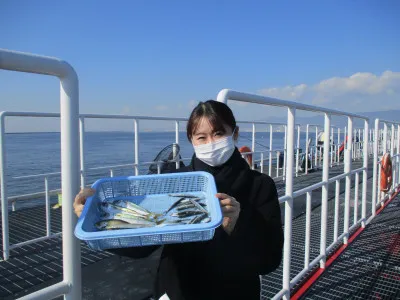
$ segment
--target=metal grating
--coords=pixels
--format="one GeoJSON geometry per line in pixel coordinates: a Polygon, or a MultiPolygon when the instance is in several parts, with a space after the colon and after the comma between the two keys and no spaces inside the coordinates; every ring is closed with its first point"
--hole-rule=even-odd
{"type": "MultiPolygon", "coordinates": [[[[0,299],[11,299],[17,296],[19,297],[29,293],[32,288],[34,289],[39,285],[48,286],[56,280],[61,280],[62,272],[62,245],[61,238],[57,237],[52,239],[35,243],[11,250],[11,255],[9,260],[5,261],[0,261],[0,299]]],[[[46,236],[45,211],[44,205],[33,208],[18,210],[9,214],[9,222],[10,244],[15,244],[35,238],[46,236]]],[[[113,255],[106,252],[95,252],[88,248],[85,244],[81,243],[82,268],[113,255]]],[[[61,232],[61,209],[51,209],[51,224],[52,232],[61,232]]],[[[0,243],[2,243],[2,237],[0,237],[0,243]]]]}
{"type": "Polygon", "coordinates": [[[397,196],[367,227],[330,267],[326,271],[312,287],[307,292],[302,299],[400,299],[400,225],[398,225],[398,221],[400,214],[400,196],[397,196]]]}
{"type": "MultiPolygon", "coordinates": [[[[91,276],[83,277],[83,295],[88,299],[109,299],[110,293],[115,294],[120,287],[124,293],[134,297],[151,292],[151,283],[155,275],[159,253],[147,259],[136,260],[128,259],[120,259],[116,256],[106,252],[92,251],[82,242],[82,261],[83,273],[86,269],[91,276]],[[118,280],[128,279],[131,290],[127,290],[126,281],[124,289],[114,281],[112,289],[109,285],[97,284],[104,281],[99,278],[97,283],[93,276],[103,274],[105,268],[111,265],[116,268],[121,276],[118,280]]],[[[38,288],[42,288],[61,280],[62,272],[62,247],[61,238],[55,238],[12,250],[10,259],[6,262],[0,260],[0,299],[13,299],[30,293],[38,288]]],[[[10,243],[14,244],[34,238],[45,236],[45,210],[44,206],[10,212],[9,220],[10,224],[10,243]]],[[[299,212],[293,224],[292,259],[292,277],[303,269],[304,255],[305,217],[302,213],[305,209],[305,197],[299,197],[295,203],[295,210],[299,212]]],[[[313,193],[312,213],[310,261],[319,255],[320,213],[320,189],[313,193]]],[[[281,290],[282,278],[282,265],[276,271],[262,277],[262,299],[269,299],[281,290]]],[[[320,181],[323,174],[319,171],[294,178],[294,190],[298,190],[320,181]]],[[[51,210],[52,218],[52,232],[61,232],[61,209],[51,210]]],[[[333,217],[329,214],[328,223],[328,235],[327,244],[333,240],[333,217]]],[[[330,171],[330,177],[343,173],[343,166],[333,167],[330,171]]],[[[277,181],[278,192],[280,196],[284,194],[285,184],[281,181],[277,181]]],[[[341,205],[339,233],[343,229],[343,210],[341,205]]],[[[329,198],[334,197],[334,189],[330,187],[329,198]]],[[[329,201],[329,211],[333,211],[333,201],[329,201]]],[[[356,168],[361,166],[358,162],[354,162],[352,167],[356,168]]],[[[344,183],[341,183],[341,190],[344,191],[344,183]]],[[[359,216],[362,211],[359,207],[359,216]]],[[[281,213],[284,215],[284,208],[281,213]]],[[[110,278],[108,282],[114,280],[110,278]]]]}
{"type": "MultiPolygon", "coordinates": [[[[303,270],[304,266],[306,215],[303,213],[296,216],[292,223],[291,273],[291,280],[303,270]]],[[[317,189],[312,194],[311,228],[310,233],[310,262],[314,260],[320,253],[321,208],[320,206],[321,200],[321,189],[317,189]]],[[[278,269],[267,275],[262,276],[261,285],[261,299],[270,299],[282,289],[283,261],[278,269]]],[[[335,184],[329,185],[328,202],[327,234],[326,241],[328,246],[334,241],[334,226],[335,184]]],[[[321,172],[315,172],[303,177],[295,178],[295,182],[294,191],[318,182],[321,180],[321,172]]],[[[338,236],[343,233],[344,221],[344,199],[345,181],[342,179],[340,185],[341,193],[339,197],[338,236]]],[[[354,207],[354,175],[353,177],[353,187],[351,192],[349,228],[353,225],[354,207]]],[[[360,176],[359,186],[358,209],[358,219],[361,218],[361,204],[362,176],[360,176]]],[[[330,177],[337,176],[343,172],[342,167],[335,167],[330,170],[330,177]]],[[[295,211],[296,209],[296,202],[300,202],[304,207],[303,211],[305,211],[306,195],[298,197],[294,201],[295,211]]],[[[372,176],[368,180],[368,186],[367,199],[371,200],[371,196],[372,176]]],[[[314,269],[305,274],[302,280],[303,281],[319,266],[317,265],[314,269]]],[[[367,218],[370,214],[371,202],[367,202],[367,218]]],[[[301,281],[292,287],[292,293],[301,285],[301,281]]],[[[284,186],[280,187],[277,183],[279,194],[283,193],[284,186]]],[[[353,168],[358,168],[362,165],[354,161],[353,168]]],[[[356,227],[353,232],[357,229],[356,227]]]]}

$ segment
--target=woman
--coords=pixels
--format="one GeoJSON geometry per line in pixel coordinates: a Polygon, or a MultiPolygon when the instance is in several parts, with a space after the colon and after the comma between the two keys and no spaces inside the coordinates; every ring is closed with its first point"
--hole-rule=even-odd
{"type": "MultiPolygon", "coordinates": [[[[226,105],[216,101],[210,100],[198,104],[192,112],[187,125],[187,136],[195,151],[190,165],[179,170],[177,172],[206,171],[214,175],[223,216],[223,223],[215,232],[213,239],[209,241],[165,245],[161,255],[155,285],[154,295],[157,300],[163,296],[167,299],[260,299],[260,282],[259,275],[267,274],[278,267],[282,259],[283,237],[280,208],[275,183],[269,176],[250,169],[234,144],[238,137],[238,128],[231,109],[226,105]]],[[[146,257],[160,246],[146,246],[148,247],[113,249],[114,253],[135,258],[146,257]]],[[[75,212],[79,216],[83,208],[84,201],[93,191],[86,189],[77,194],[74,205],[75,212]]]]}

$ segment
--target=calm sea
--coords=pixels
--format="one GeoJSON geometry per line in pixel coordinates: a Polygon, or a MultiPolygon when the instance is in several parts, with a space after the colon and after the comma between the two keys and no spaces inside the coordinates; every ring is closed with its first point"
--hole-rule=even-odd
{"type": "MultiPolygon", "coordinates": [[[[44,177],[15,179],[18,176],[33,175],[47,173],[60,172],[60,133],[19,133],[6,135],[6,144],[7,192],[8,196],[13,196],[44,191],[44,177]]],[[[111,176],[109,169],[103,170],[92,169],[98,167],[134,163],[134,134],[129,132],[87,132],[85,138],[85,147],[84,152],[87,184],[91,184],[99,178],[111,176]]],[[[139,160],[143,162],[153,161],[161,150],[175,141],[175,132],[140,132],[139,160]]],[[[185,133],[180,132],[180,153],[183,158],[191,158],[193,151],[192,145],[187,140],[185,133]]],[[[269,145],[269,133],[256,133],[256,151],[266,150],[269,145]]],[[[238,147],[245,145],[251,147],[251,132],[242,132],[237,143],[238,147]]],[[[273,149],[283,148],[284,133],[276,132],[273,138],[273,149]]],[[[29,201],[21,201],[17,203],[18,208],[29,207],[43,203],[44,197],[29,201]]],[[[49,189],[60,189],[60,175],[53,175],[48,178],[49,189]]],[[[114,170],[114,176],[132,175],[134,171],[132,167],[114,170]]],[[[142,166],[139,174],[147,174],[149,166],[142,166]]],[[[305,134],[301,134],[301,147],[305,147],[305,134]]],[[[56,197],[52,197],[53,202],[57,201],[56,197]]]]}

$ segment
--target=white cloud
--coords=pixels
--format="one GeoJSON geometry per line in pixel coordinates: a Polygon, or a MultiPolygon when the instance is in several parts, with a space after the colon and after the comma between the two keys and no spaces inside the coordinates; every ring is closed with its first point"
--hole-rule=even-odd
{"type": "Polygon", "coordinates": [[[295,86],[275,87],[262,89],[258,91],[259,94],[281,99],[290,100],[344,110],[356,111],[358,112],[382,110],[382,105],[396,109],[400,109],[400,102],[396,99],[396,95],[400,94],[400,72],[395,72],[387,70],[380,75],[364,72],[356,73],[348,77],[334,77],[323,80],[313,85],[300,84],[295,86]]]}

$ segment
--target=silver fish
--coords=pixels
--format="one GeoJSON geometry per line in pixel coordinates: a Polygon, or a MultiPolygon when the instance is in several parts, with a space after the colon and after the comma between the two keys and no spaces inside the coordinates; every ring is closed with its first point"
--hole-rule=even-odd
{"type": "Polygon", "coordinates": [[[144,215],[144,216],[151,215],[151,212],[144,208],[132,202],[123,200],[115,200],[113,203],[113,205],[132,210],[139,214],[144,215]]]}
{"type": "Polygon", "coordinates": [[[172,197],[185,198],[187,199],[192,198],[198,198],[200,198],[198,199],[202,198],[194,195],[186,194],[169,194],[168,196],[172,197]]]}
{"type": "Polygon", "coordinates": [[[95,224],[96,228],[100,230],[104,230],[123,229],[134,229],[143,227],[142,225],[132,224],[119,220],[102,220],[96,223],[95,224]]]}
{"type": "Polygon", "coordinates": [[[105,213],[101,215],[102,219],[108,220],[112,219],[115,220],[119,220],[132,224],[140,225],[144,227],[147,227],[156,225],[156,223],[155,222],[139,216],[134,216],[129,214],[123,213],[109,214],[111,213],[105,213]]]}
{"type": "Polygon", "coordinates": [[[196,216],[188,223],[191,224],[195,224],[199,223],[203,222],[201,223],[206,223],[210,221],[211,220],[208,216],[208,214],[204,213],[204,214],[196,216]]]}
{"type": "MultiPolygon", "coordinates": [[[[176,209],[178,211],[183,211],[183,210],[196,208],[198,207],[194,205],[194,204],[190,202],[191,203],[185,203],[177,206],[176,209]]],[[[204,207],[207,205],[203,203],[197,203],[203,207],[204,207]]]]}
{"type": "Polygon", "coordinates": [[[177,212],[172,214],[171,216],[174,217],[183,218],[196,215],[203,214],[204,214],[204,212],[197,210],[187,210],[185,211],[177,212]]]}

